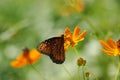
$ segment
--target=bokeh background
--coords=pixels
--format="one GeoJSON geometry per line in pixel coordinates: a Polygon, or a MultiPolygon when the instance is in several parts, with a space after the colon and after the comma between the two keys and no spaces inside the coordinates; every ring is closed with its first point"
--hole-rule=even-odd
{"type": "MultiPolygon", "coordinates": [[[[45,77],[46,79],[47,80],[77,80],[78,73],[77,70],[77,64],[76,64],[78,57],[75,53],[75,51],[70,47],[68,51],[64,54],[66,54],[66,61],[61,65],[54,64],[49,58],[48,56],[42,56],[33,66],[39,71],[37,72],[33,67],[32,69],[31,65],[26,65],[25,67],[18,69],[14,68],[10,66],[10,62],[16,58],[22,51],[23,48],[27,47],[30,49],[36,48],[37,45],[42,41],[49,38],[53,37],[58,36],[58,34],[64,33],[65,28],[68,27],[73,31],[76,25],[80,26],[81,30],[87,30],[87,35],[85,36],[85,40],[80,42],[79,43],[76,47],[80,55],[87,61],[87,65],[91,70],[98,78],[100,80],[114,80],[114,76],[116,72],[117,68],[117,64],[118,58],[116,57],[109,56],[100,51],[101,46],[99,43],[99,39],[105,40],[109,37],[113,38],[116,42],[120,37],[120,0],[83,0],[84,6],[84,10],[78,12],[76,11],[72,11],[72,12],[68,9],[70,5],[69,0],[0,0],[0,80],[43,80],[41,76],[45,77]],[[66,69],[68,70],[71,75],[71,76],[67,73],[66,69]]],[[[94,80],[92,76],[90,74],[90,80],[94,80]]],[[[90,71],[87,68],[86,71],[90,71]]]]}

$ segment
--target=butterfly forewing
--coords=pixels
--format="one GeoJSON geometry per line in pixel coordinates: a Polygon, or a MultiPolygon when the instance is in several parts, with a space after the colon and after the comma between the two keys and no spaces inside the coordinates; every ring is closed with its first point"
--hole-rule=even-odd
{"type": "Polygon", "coordinates": [[[40,44],[37,48],[38,51],[49,56],[51,60],[55,63],[59,64],[63,63],[65,59],[64,48],[64,36],[60,36],[62,37],[54,37],[44,41],[40,43],[40,44]]]}
{"type": "Polygon", "coordinates": [[[49,45],[51,45],[49,41],[50,40],[46,40],[41,43],[40,44],[37,48],[38,51],[44,54],[49,55],[50,55],[51,50],[51,46],[49,45]]]}

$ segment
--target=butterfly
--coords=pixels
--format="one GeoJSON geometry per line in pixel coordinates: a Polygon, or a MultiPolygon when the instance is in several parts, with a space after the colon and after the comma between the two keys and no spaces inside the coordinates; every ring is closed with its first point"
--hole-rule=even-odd
{"type": "Polygon", "coordinates": [[[64,45],[64,35],[60,36],[62,37],[54,37],[46,40],[42,42],[37,46],[37,50],[42,53],[49,56],[50,58],[53,62],[54,63],[58,64],[62,64],[65,60],[65,56],[64,45]]]}

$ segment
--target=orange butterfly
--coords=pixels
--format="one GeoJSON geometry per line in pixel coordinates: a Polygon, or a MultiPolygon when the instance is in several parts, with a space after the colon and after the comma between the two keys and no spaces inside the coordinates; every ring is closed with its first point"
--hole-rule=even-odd
{"type": "Polygon", "coordinates": [[[61,64],[65,61],[65,57],[64,44],[64,35],[60,36],[62,37],[54,37],[46,40],[42,42],[38,45],[37,50],[42,53],[49,56],[52,61],[57,64],[61,64]]]}

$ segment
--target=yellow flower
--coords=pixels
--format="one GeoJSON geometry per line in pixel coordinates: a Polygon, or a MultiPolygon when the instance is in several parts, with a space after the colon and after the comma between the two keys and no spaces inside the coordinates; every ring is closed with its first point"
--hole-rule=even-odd
{"type": "Polygon", "coordinates": [[[119,39],[116,43],[112,38],[108,38],[106,42],[105,42],[102,40],[100,40],[101,45],[105,48],[103,49],[102,50],[102,51],[109,55],[113,56],[117,56],[120,55],[120,41],[119,39]]]}
{"type": "Polygon", "coordinates": [[[39,53],[36,49],[32,49],[30,52],[29,49],[25,48],[27,49],[24,49],[23,53],[18,56],[17,59],[11,62],[11,66],[16,68],[20,68],[26,65],[27,64],[32,64],[36,62],[42,55],[43,54],[39,53]]]}
{"type": "Polygon", "coordinates": [[[85,34],[86,36],[86,30],[84,30],[81,34],[80,31],[80,27],[78,26],[76,26],[73,33],[71,32],[69,28],[67,28],[65,29],[64,40],[64,47],[66,51],[68,49],[71,44],[72,46],[72,47],[76,46],[80,40],[81,41],[84,40],[85,34]]]}

